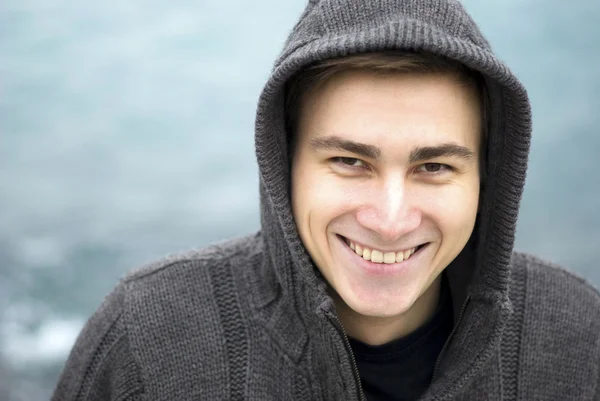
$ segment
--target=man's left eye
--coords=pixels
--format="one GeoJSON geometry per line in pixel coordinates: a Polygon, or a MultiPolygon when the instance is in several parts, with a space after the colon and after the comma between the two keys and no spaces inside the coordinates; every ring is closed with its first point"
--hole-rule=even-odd
{"type": "Polygon", "coordinates": [[[451,167],[445,164],[439,163],[426,163],[419,167],[423,169],[424,169],[426,173],[436,173],[452,169],[451,167]]]}

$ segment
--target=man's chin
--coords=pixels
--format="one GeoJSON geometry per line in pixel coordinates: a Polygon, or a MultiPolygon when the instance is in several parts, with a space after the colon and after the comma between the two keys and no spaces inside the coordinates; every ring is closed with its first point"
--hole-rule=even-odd
{"type": "Polygon", "coordinates": [[[412,306],[411,300],[406,297],[386,297],[381,294],[369,295],[363,293],[359,297],[356,293],[344,297],[340,297],[340,299],[351,313],[365,317],[374,319],[379,318],[385,319],[400,316],[406,313],[408,309],[412,306]]]}

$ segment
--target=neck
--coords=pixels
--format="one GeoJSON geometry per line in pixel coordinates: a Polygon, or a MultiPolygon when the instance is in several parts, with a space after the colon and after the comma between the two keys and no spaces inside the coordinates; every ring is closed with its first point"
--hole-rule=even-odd
{"type": "Polygon", "coordinates": [[[439,301],[441,286],[441,274],[420,297],[415,302],[410,309],[400,315],[380,317],[381,316],[368,316],[362,315],[356,312],[343,302],[339,296],[334,296],[337,311],[344,328],[349,336],[369,345],[381,345],[408,335],[426,323],[434,313],[438,305],[439,301]]]}

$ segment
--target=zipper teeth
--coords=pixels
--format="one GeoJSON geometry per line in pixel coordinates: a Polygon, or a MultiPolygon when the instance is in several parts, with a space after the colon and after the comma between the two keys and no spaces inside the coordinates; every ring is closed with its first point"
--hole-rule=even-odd
{"type": "Polygon", "coordinates": [[[365,399],[360,380],[360,376],[356,362],[355,357],[348,338],[347,334],[342,325],[338,317],[334,315],[333,318],[338,323],[338,328],[342,330],[345,345],[350,355],[355,380],[357,384],[358,393],[360,401],[364,401],[365,399]]]}
{"type": "Polygon", "coordinates": [[[449,344],[457,329],[463,316],[467,306],[470,300],[470,294],[465,300],[462,306],[460,311],[459,316],[453,328],[437,358],[435,363],[431,381],[433,382],[437,375],[442,358],[449,345],[449,344]]]}

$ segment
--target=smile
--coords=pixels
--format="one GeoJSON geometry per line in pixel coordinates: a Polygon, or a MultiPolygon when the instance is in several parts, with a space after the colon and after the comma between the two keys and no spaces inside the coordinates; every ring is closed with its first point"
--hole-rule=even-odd
{"type": "Polygon", "coordinates": [[[425,245],[425,244],[414,247],[409,249],[396,251],[397,252],[386,252],[375,249],[372,249],[358,244],[346,238],[343,238],[344,242],[359,256],[361,256],[364,260],[373,262],[374,263],[379,263],[388,264],[399,263],[409,259],[412,255],[425,245]]]}

